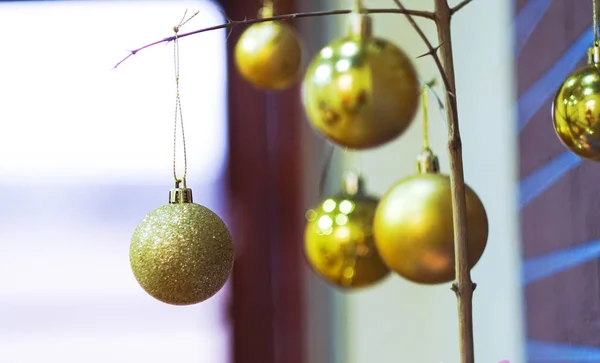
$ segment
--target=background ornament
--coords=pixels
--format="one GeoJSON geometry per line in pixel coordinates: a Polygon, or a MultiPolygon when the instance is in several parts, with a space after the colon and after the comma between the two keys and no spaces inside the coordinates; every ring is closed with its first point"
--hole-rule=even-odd
{"type": "Polygon", "coordinates": [[[348,35],[329,44],[319,52],[310,65],[303,82],[303,102],[309,119],[315,129],[328,139],[341,146],[352,149],[365,149],[377,147],[395,139],[405,131],[411,123],[417,110],[419,98],[419,84],[417,74],[410,58],[400,49],[388,40],[372,37],[371,18],[363,12],[362,8],[357,8],[351,16],[350,30],[348,35]]]}
{"type": "Polygon", "coordinates": [[[347,288],[355,288],[369,286],[377,283],[384,279],[389,274],[389,270],[380,257],[373,239],[372,227],[374,214],[379,199],[366,194],[362,177],[354,173],[348,172],[344,178],[343,191],[322,201],[317,207],[307,212],[307,224],[305,230],[305,251],[308,262],[316,274],[322,277],[331,284],[347,288]]]}

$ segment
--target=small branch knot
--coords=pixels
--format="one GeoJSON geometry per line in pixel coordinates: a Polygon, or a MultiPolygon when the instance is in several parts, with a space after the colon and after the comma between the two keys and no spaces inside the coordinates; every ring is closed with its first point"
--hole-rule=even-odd
{"type": "Polygon", "coordinates": [[[462,149],[462,142],[460,137],[458,136],[453,136],[448,143],[449,148],[454,151],[457,151],[462,149]]]}
{"type": "Polygon", "coordinates": [[[451,285],[451,290],[455,292],[454,293],[458,296],[460,295],[459,288],[458,289],[458,284],[456,282],[451,285]]]}

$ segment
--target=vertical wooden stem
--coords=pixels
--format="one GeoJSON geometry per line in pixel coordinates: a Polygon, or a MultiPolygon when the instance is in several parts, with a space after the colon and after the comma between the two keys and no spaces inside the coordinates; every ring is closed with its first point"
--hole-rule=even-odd
{"type": "Polygon", "coordinates": [[[440,47],[439,52],[450,87],[447,91],[447,102],[448,134],[449,138],[448,143],[450,162],[450,173],[453,214],[455,258],[455,267],[456,281],[452,284],[452,289],[457,296],[461,363],[474,363],[473,323],[472,312],[472,299],[475,286],[471,280],[467,242],[467,216],[462,154],[462,144],[460,135],[456,95],[456,88],[452,49],[451,28],[451,11],[446,0],[435,0],[435,12],[437,20],[437,30],[440,47]]]}

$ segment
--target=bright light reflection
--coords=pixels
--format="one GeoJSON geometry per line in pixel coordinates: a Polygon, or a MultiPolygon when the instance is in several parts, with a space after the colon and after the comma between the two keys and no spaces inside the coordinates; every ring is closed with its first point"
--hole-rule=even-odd
{"type": "Polygon", "coordinates": [[[348,216],[344,214],[340,214],[336,216],[336,224],[341,225],[339,226],[345,225],[348,221],[348,216]]]}
{"type": "Polygon", "coordinates": [[[323,206],[322,207],[325,212],[329,213],[333,211],[336,207],[336,202],[332,199],[328,199],[323,202],[323,206]]]}
{"type": "Polygon", "coordinates": [[[319,218],[318,223],[319,228],[323,230],[326,230],[332,227],[333,223],[332,219],[328,216],[323,216],[319,218]]]}
{"type": "Polygon", "coordinates": [[[352,42],[346,42],[341,48],[341,53],[345,56],[350,57],[356,54],[358,50],[358,47],[356,43],[352,42]]]}
{"type": "Polygon", "coordinates": [[[349,214],[354,209],[354,205],[351,201],[347,200],[342,200],[344,201],[340,202],[339,207],[340,212],[344,213],[345,214],[349,214]]]}
{"type": "Polygon", "coordinates": [[[350,61],[346,59],[341,59],[343,60],[339,60],[336,64],[336,70],[341,73],[345,72],[349,70],[351,65],[350,61]]]}
{"type": "Polygon", "coordinates": [[[327,65],[321,65],[315,70],[316,82],[320,84],[329,82],[330,78],[332,74],[332,69],[327,65]]]}
{"type": "Polygon", "coordinates": [[[321,57],[325,58],[323,59],[328,59],[332,57],[333,55],[333,49],[330,47],[326,47],[321,50],[321,57]]]}

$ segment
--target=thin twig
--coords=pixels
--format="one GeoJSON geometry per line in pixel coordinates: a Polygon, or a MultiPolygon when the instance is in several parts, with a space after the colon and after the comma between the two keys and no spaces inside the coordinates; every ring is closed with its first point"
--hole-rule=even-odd
{"type": "Polygon", "coordinates": [[[465,6],[469,4],[469,3],[473,1],[474,0],[465,0],[463,1],[450,10],[450,15],[452,15],[460,10],[465,6]]]}
{"type": "Polygon", "coordinates": [[[433,59],[438,69],[443,82],[445,88],[447,92],[454,95],[454,91],[448,79],[447,75],[443,66],[437,54],[436,49],[438,48],[434,48],[429,40],[422,30],[416,22],[411,14],[407,11],[406,7],[402,4],[400,0],[393,0],[396,4],[403,12],[411,25],[422,39],[426,45],[429,53],[433,59]]]}
{"type": "Polygon", "coordinates": [[[427,56],[431,56],[433,53],[437,53],[437,52],[439,49],[443,44],[440,44],[434,48],[433,51],[429,51],[417,57],[417,59],[422,58],[427,56]]]}
{"type": "MultiPolygon", "coordinates": [[[[337,10],[333,11],[328,11],[308,12],[288,14],[279,15],[271,17],[263,18],[251,19],[236,21],[228,19],[227,23],[219,25],[184,33],[178,35],[179,39],[189,36],[201,33],[222,29],[230,29],[237,26],[245,25],[249,25],[262,22],[288,20],[300,18],[340,15],[349,14],[353,10],[337,10]]],[[[436,21],[434,13],[428,11],[410,10],[405,9],[365,9],[366,12],[372,14],[403,14],[425,18],[436,21]]],[[[136,54],[140,51],[158,44],[174,41],[175,37],[170,36],[130,51],[128,55],[116,64],[113,68],[116,68],[132,56],[136,54]]]]}

